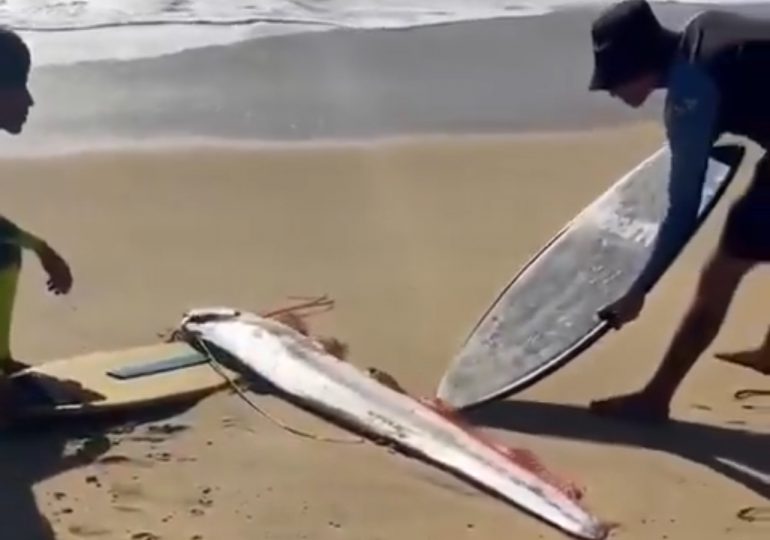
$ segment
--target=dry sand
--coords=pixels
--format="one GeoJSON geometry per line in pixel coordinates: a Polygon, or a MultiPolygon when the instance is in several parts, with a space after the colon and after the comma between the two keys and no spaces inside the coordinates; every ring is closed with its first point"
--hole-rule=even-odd
{"type": "MultiPolygon", "coordinates": [[[[33,258],[27,258],[13,333],[17,357],[36,363],[76,353],[151,343],[189,307],[216,303],[257,310],[280,304],[290,295],[328,294],[337,300],[336,310],[314,321],[315,328],[348,341],[354,364],[384,368],[415,394],[430,394],[468,329],[516,269],[567,220],[617,178],[658,147],[661,137],[656,127],[644,126],[584,133],[413,141],[319,148],[176,148],[2,161],[3,213],[48,239],[71,259],[76,285],[69,299],[48,297],[42,273],[33,258]]],[[[178,414],[102,431],[90,424],[2,436],[0,512],[4,537],[16,540],[119,539],[351,539],[558,539],[561,533],[429,467],[370,444],[332,444],[303,439],[277,428],[231,395],[221,392],[178,414]]],[[[599,516],[621,523],[616,539],[765,539],[770,533],[767,512],[753,523],[736,517],[742,507],[768,507],[770,464],[770,400],[742,403],[731,399],[735,389],[768,386],[766,379],[704,357],[676,399],[671,427],[641,431],[592,418],[584,410],[589,399],[635,388],[653,370],[693,289],[698,267],[714,242],[726,208],[724,203],[651,297],[643,317],[618,335],[612,335],[568,367],[510,401],[494,403],[475,416],[502,440],[534,450],[554,469],[587,488],[587,503],[599,516]]],[[[768,278],[758,271],[741,291],[715,347],[732,350],[757,344],[770,320],[768,278]]],[[[267,395],[255,401],[283,422],[320,435],[344,436],[344,432],[267,395]]],[[[747,167],[726,198],[732,199],[745,185],[747,167]]]]}

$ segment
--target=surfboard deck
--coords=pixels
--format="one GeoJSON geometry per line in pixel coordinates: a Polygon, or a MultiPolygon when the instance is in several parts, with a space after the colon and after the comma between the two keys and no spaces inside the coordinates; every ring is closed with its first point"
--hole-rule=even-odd
{"type": "Polygon", "coordinates": [[[203,397],[225,387],[229,383],[209,365],[205,357],[186,343],[170,342],[111,351],[99,351],[48,362],[26,369],[11,376],[8,381],[14,405],[14,420],[35,419],[97,414],[150,406],[197,397],[203,397]]]}
{"type": "MultiPolygon", "coordinates": [[[[602,337],[611,328],[597,317],[598,310],[623,294],[642,270],[651,253],[659,226],[668,205],[667,184],[670,156],[667,146],[663,146],[625,175],[584,209],[546,244],[511,280],[476,324],[441,379],[437,392],[438,397],[456,409],[464,409],[509,396],[530,386],[568,363],[602,337]]],[[[688,242],[706,219],[734,177],[745,155],[745,146],[733,144],[715,146],[710,156],[697,223],[690,232],[688,242]]],[[[673,261],[655,279],[660,278],[673,261]]]]}

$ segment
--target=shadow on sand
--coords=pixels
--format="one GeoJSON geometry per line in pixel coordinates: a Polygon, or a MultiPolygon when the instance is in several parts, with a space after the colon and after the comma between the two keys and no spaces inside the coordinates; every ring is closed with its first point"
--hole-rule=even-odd
{"type": "Polygon", "coordinates": [[[606,444],[642,447],[665,452],[705,466],[745,486],[763,498],[770,500],[770,434],[683,421],[673,420],[666,425],[657,427],[648,427],[624,424],[595,416],[583,408],[569,405],[524,401],[502,401],[490,403],[465,414],[473,424],[537,435],[545,435],[606,444]]]}
{"type": "Polygon", "coordinates": [[[201,399],[197,398],[172,405],[157,406],[137,412],[107,415],[89,418],[85,417],[54,421],[36,422],[23,428],[19,427],[0,432],[0,477],[2,484],[0,491],[0,522],[4,531],[12,531],[12,537],[16,540],[55,540],[56,536],[49,522],[39,511],[32,488],[34,484],[66,471],[93,463],[110,449],[112,443],[109,435],[129,432],[143,424],[159,421],[183,413],[201,399]],[[69,446],[74,446],[78,449],[71,453],[67,452],[69,446]]]}

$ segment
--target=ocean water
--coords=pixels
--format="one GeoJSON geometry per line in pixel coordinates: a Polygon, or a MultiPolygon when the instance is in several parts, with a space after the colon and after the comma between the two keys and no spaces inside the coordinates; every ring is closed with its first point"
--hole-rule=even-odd
{"type": "MultiPolygon", "coordinates": [[[[360,29],[402,29],[475,20],[537,16],[573,6],[606,4],[608,0],[259,0],[0,0],[0,23],[18,30],[29,42],[37,65],[56,65],[99,60],[125,60],[159,56],[214,45],[222,45],[281,34],[325,31],[337,28],[360,29]]],[[[734,3],[730,2],[705,0],[705,3],[734,3]]],[[[672,3],[687,3],[691,0],[678,0],[672,3]]]]}
{"type": "MultiPolygon", "coordinates": [[[[378,0],[147,0],[0,0],[0,22],[21,31],[30,44],[34,60],[30,86],[36,102],[21,138],[0,132],[0,155],[115,147],[127,144],[154,145],[194,140],[255,142],[259,144],[308,142],[359,141],[373,138],[428,135],[508,133],[531,130],[584,128],[659,117],[660,95],[642,110],[633,110],[608,97],[586,91],[592,63],[588,29],[598,7],[607,0],[378,0]]],[[[656,12],[666,24],[679,25],[702,8],[702,2],[656,2],[656,12]]],[[[770,16],[770,3],[733,2],[729,6],[738,11],[770,16]]]]}

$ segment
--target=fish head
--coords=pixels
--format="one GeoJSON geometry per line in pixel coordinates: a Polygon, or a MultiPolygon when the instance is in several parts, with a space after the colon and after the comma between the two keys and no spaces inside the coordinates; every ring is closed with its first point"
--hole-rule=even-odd
{"type": "Polygon", "coordinates": [[[205,308],[196,308],[186,311],[182,317],[181,328],[188,328],[197,325],[213,322],[223,322],[238,319],[241,315],[241,311],[233,308],[225,307],[209,307],[205,308]]]}

